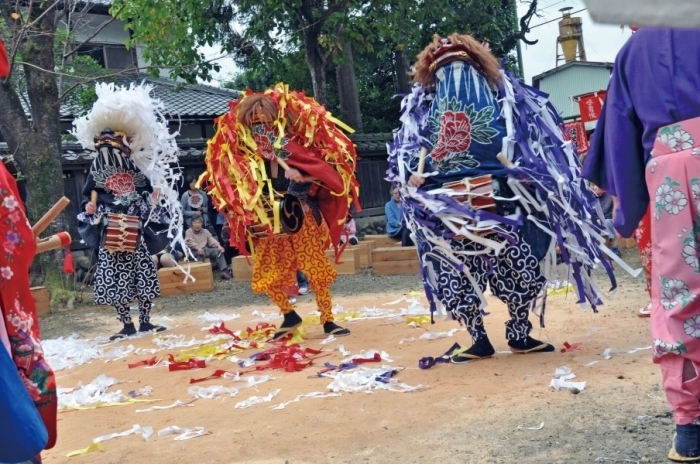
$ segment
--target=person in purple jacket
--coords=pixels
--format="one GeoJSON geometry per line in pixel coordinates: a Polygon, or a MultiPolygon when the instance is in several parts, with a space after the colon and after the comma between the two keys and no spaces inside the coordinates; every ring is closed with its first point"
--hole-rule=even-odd
{"type": "Polygon", "coordinates": [[[675,414],[676,432],[668,459],[679,462],[700,461],[700,282],[699,250],[700,230],[700,30],[642,28],[628,40],[617,56],[605,103],[584,168],[583,176],[615,196],[614,226],[622,237],[631,237],[651,202],[652,262],[652,296],[651,329],[654,362],[659,364],[668,401],[675,414]]]}

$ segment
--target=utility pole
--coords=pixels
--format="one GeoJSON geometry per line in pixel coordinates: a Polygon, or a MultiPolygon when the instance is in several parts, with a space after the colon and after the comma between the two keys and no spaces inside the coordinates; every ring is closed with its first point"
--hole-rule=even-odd
{"type": "MultiPolygon", "coordinates": [[[[520,77],[524,79],[524,70],[522,52],[521,41],[522,40],[518,39],[517,44],[517,51],[518,65],[519,73],[520,77]]],[[[520,24],[519,24],[517,8],[517,0],[512,0],[514,16],[515,28],[516,31],[519,30],[520,24]]]]}

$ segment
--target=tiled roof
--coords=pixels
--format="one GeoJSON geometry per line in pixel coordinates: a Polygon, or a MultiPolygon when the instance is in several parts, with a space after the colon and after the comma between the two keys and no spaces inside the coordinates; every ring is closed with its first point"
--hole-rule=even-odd
{"type": "MultiPolygon", "coordinates": [[[[357,151],[360,157],[369,154],[377,154],[383,157],[386,153],[386,143],[391,140],[391,134],[357,134],[350,137],[355,142],[357,151]]],[[[65,142],[62,144],[63,154],[63,165],[82,164],[90,163],[94,158],[95,152],[83,149],[81,145],[75,142],[65,142]]],[[[180,149],[180,158],[182,161],[203,159],[206,152],[206,145],[207,139],[182,139],[178,140],[178,145],[180,149]]],[[[0,143],[0,160],[9,156],[9,150],[6,143],[0,143]]]]}
{"type": "MultiPolygon", "coordinates": [[[[203,85],[188,85],[165,79],[154,79],[142,74],[130,76],[119,76],[116,81],[120,85],[127,85],[132,82],[140,83],[144,81],[154,87],[153,94],[165,104],[169,116],[174,119],[183,118],[212,118],[220,115],[228,111],[228,102],[240,97],[241,93],[237,91],[203,85]]],[[[64,104],[61,108],[61,119],[72,119],[76,114],[75,108],[64,104]]]]}

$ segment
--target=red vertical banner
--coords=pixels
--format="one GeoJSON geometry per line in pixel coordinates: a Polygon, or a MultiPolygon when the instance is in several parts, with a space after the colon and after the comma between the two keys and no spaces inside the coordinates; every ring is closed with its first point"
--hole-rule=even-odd
{"type": "Polygon", "coordinates": [[[589,143],[585,127],[585,124],[582,120],[566,123],[564,126],[564,131],[566,139],[571,141],[576,148],[579,155],[586,153],[589,148],[589,143]]]}
{"type": "Polygon", "coordinates": [[[2,40],[0,37],[0,78],[6,77],[9,73],[9,64],[7,54],[2,40]]]}
{"type": "Polygon", "coordinates": [[[578,101],[581,120],[584,123],[595,121],[599,119],[603,104],[606,95],[606,91],[602,90],[597,92],[576,97],[578,101]]]}

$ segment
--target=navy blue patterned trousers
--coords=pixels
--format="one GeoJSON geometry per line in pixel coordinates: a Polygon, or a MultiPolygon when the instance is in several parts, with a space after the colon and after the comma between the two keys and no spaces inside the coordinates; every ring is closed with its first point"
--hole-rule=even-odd
{"type": "MultiPolygon", "coordinates": [[[[517,242],[507,245],[496,257],[493,251],[477,255],[458,254],[461,252],[473,252],[485,250],[483,246],[470,240],[451,240],[451,249],[468,269],[483,293],[488,285],[493,293],[507,305],[511,319],[506,324],[506,339],[511,340],[520,340],[526,338],[532,330],[532,325],[528,318],[530,308],[546,282],[539,265],[528,244],[515,233],[509,233],[517,242]]],[[[444,260],[424,254],[432,249],[431,244],[425,241],[419,232],[419,245],[420,255],[424,257],[424,264],[432,267],[437,275],[437,289],[441,303],[446,310],[451,312],[453,318],[464,324],[474,340],[486,336],[480,304],[480,300],[471,282],[464,273],[458,271],[444,260]]],[[[492,240],[503,241],[503,237],[493,234],[486,237],[492,240]]]]}

